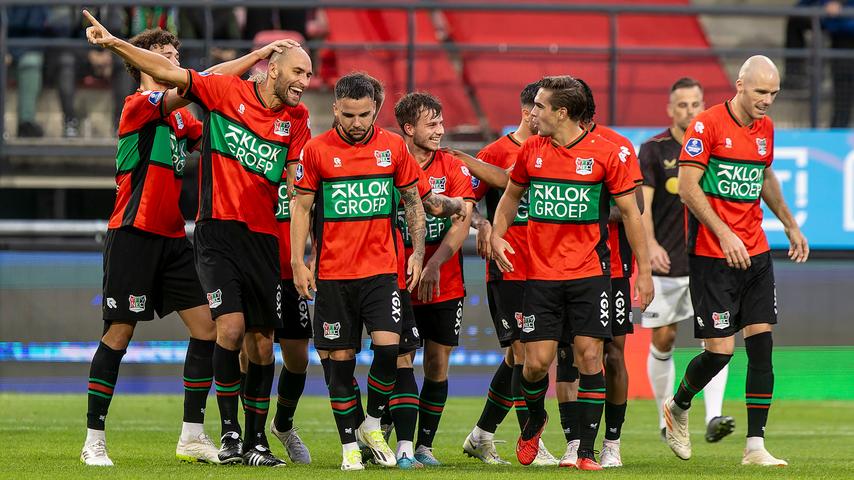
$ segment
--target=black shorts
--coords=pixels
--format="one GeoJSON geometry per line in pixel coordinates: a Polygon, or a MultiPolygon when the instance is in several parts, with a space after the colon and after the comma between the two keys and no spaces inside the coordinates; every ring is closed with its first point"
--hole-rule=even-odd
{"type": "Polygon", "coordinates": [[[732,336],[746,326],[754,324],[777,324],[776,293],[772,262],[770,252],[751,257],[751,265],[746,271],[728,267],[725,259],[689,255],[690,275],[689,287],[695,315],[695,338],[720,338],[732,336]]]}
{"type": "Polygon", "coordinates": [[[225,314],[240,312],[244,314],[246,328],[271,329],[283,327],[281,302],[282,296],[279,268],[278,240],[275,236],[250,231],[244,223],[235,221],[211,220],[197,223],[194,236],[196,267],[214,319],[225,314]]]}
{"type": "Polygon", "coordinates": [[[103,257],[103,287],[102,308],[104,321],[148,321],[153,319],[155,312],[161,317],[173,312],[205,305],[206,301],[193,262],[193,249],[186,237],[172,238],[150,233],[131,227],[124,227],[119,229],[109,229],[106,235],[103,257]]]}
{"type": "Polygon", "coordinates": [[[397,284],[397,274],[383,274],[362,279],[348,280],[316,280],[317,291],[315,299],[314,334],[315,348],[323,350],[360,349],[363,325],[369,334],[374,331],[385,331],[401,334],[402,303],[397,284]]]}
{"type": "Polygon", "coordinates": [[[413,309],[417,326],[422,340],[430,340],[436,343],[447,346],[458,346],[463,312],[463,298],[436,303],[414,306],[413,309]]]}
{"type": "Polygon", "coordinates": [[[274,340],[277,342],[281,340],[295,340],[308,339],[312,338],[312,325],[307,301],[298,294],[292,279],[281,279],[282,295],[282,315],[283,327],[275,329],[275,335],[274,340]]]}
{"type": "Polygon", "coordinates": [[[494,280],[487,283],[487,295],[490,312],[498,340],[502,348],[510,347],[514,341],[519,341],[523,318],[523,304],[525,285],[525,281],[514,281],[494,280]]]}
{"type": "Polygon", "coordinates": [[[576,336],[583,336],[606,339],[611,339],[610,300],[610,278],[605,275],[580,279],[561,281],[527,280],[524,298],[523,324],[521,332],[521,341],[526,342],[546,340],[553,340],[565,344],[576,336]],[[567,329],[571,330],[571,334],[567,335],[567,329]]]}
{"type": "Polygon", "coordinates": [[[399,355],[406,354],[417,350],[421,345],[421,337],[416,322],[411,300],[411,293],[406,289],[400,289],[401,310],[401,328],[399,348],[399,355]]]}
{"type": "Polygon", "coordinates": [[[611,317],[612,337],[624,336],[634,332],[631,293],[630,278],[611,278],[611,317]]]}

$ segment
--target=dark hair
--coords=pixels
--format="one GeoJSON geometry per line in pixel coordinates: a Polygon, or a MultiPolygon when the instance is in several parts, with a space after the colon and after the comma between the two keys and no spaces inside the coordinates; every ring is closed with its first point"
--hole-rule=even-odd
{"type": "Polygon", "coordinates": [[[671,93],[679,89],[686,88],[690,88],[697,87],[702,91],[703,89],[699,81],[689,77],[683,77],[674,82],[670,90],[671,93]]]}
{"type": "Polygon", "coordinates": [[[383,84],[376,78],[365,73],[364,75],[370,82],[374,90],[374,94],[373,98],[377,105],[378,110],[384,101],[385,97],[385,93],[383,84]]]}
{"type": "Polygon", "coordinates": [[[583,80],[579,78],[575,78],[581,85],[584,92],[585,97],[587,106],[583,114],[580,119],[582,123],[589,123],[593,122],[595,114],[596,107],[594,97],[591,89],[587,83],[583,80]]]}
{"type": "Polygon", "coordinates": [[[434,96],[428,93],[420,92],[415,92],[404,95],[395,105],[394,110],[395,116],[402,131],[405,124],[415,125],[422,111],[427,111],[434,118],[438,117],[442,112],[442,106],[440,101],[434,96]]]}
{"type": "Polygon", "coordinates": [[[341,77],[335,84],[334,91],[336,100],[347,98],[358,100],[366,97],[374,100],[376,94],[372,82],[365,73],[358,72],[352,72],[341,77]]]}
{"type": "MultiPolygon", "coordinates": [[[[157,28],[143,31],[130,39],[129,43],[137,47],[148,50],[155,46],[162,46],[171,45],[177,49],[180,47],[180,42],[174,34],[168,31],[157,28]]],[[[127,62],[125,62],[125,69],[137,83],[141,81],[141,75],[139,70],[127,62]]]]}
{"type": "Polygon", "coordinates": [[[581,83],[572,77],[568,76],[552,76],[544,77],[539,83],[540,88],[553,92],[550,101],[553,110],[557,110],[565,107],[570,119],[576,122],[580,122],[587,109],[587,103],[584,88],[581,83]]]}
{"type": "Polygon", "coordinates": [[[520,102],[522,107],[533,106],[535,97],[540,87],[539,81],[528,84],[521,92],[520,95],[520,102]]]}

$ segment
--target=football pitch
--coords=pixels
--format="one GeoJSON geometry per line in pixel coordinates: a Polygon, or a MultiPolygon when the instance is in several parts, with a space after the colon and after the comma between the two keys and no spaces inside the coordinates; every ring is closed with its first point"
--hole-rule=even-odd
{"type": "MultiPolygon", "coordinates": [[[[622,438],[623,468],[598,472],[582,472],[551,468],[521,467],[514,457],[517,422],[512,411],[496,434],[500,456],[514,463],[507,467],[490,467],[463,455],[461,445],[480,414],[482,399],[470,397],[449,397],[435,445],[435,454],[445,466],[408,472],[371,466],[364,472],[339,472],[341,454],[328,399],[320,397],[303,397],[295,418],[302,437],[312,451],[313,463],[309,466],[290,465],[276,470],[253,467],[180,464],[173,455],[180,428],[183,397],[176,395],[118,395],[113,399],[107,424],[108,449],[116,468],[85,467],[78,462],[85,431],[86,395],[0,394],[0,434],[12,444],[0,464],[0,478],[18,479],[39,478],[77,479],[154,478],[182,479],[217,478],[239,479],[276,478],[382,478],[419,477],[458,479],[509,478],[552,478],[556,475],[592,475],[610,478],[652,478],[663,480],[682,478],[854,478],[854,460],[850,451],[854,443],[854,401],[775,401],[770,414],[767,445],[773,454],[790,462],[789,468],[741,467],[740,463],[746,424],[745,408],[742,402],[727,401],[723,411],[736,417],[737,431],[718,444],[706,444],[702,436],[704,431],[702,400],[698,398],[692,411],[692,436],[695,456],[688,462],[677,459],[659,438],[653,401],[630,401],[622,438]]],[[[543,439],[554,455],[561,456],[564,446],[555,399],[548,399],[551,420],[543,439]]],[[[214,396],[208,399],[207,433],[218,436],[219,427],[214,396]]],[[[283,447],[270,435],[274,453],[284,455],[283,447]]],[[[601,448],[601,428],[597,448],[601,448]]]]}

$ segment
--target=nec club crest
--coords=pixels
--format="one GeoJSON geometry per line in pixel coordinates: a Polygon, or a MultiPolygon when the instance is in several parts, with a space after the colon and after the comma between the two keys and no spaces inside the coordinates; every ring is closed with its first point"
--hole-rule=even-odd
{"type": "Polygon", "coordinates": [[[274,124],[274,134],[280,136],[289,136],[290,133],[291,123],[290,121],[284,121],[277,119],[274,124]]]}
{"type": "Polygon", "coordinates": [[[589,175],[593,173],[594,158],[576,158],[576,173],[580,175],[589,175]]]}
{"type": "Polygon", "coordinates": [[[433,193],[441,193],[445,192],[446,188],[446,177],[433,177],[429,177],[429,181],[433,193]]]}
{"type": "Polygon", "coordinates": [[[766,138],[757,138],[756,141],[758,154],[761,156],[765,156],[767,153],[767,142],[766,138]]]}
{"type": "Polygon", "coordinates": [[[723,312],[712,312],[713,325],[715,329],[727,329],[730,325],[730,317],[731,315],[729,311],[723,312]]]}
{"type": "Polygon", "coordinates": [[[340,322],[330,323],[324,322],[322,326],[323,326],[323,337],[330,340],[334,340],[340,338],[340,329],[341,325],[340,322]]]}
{"type": "Polygon", "coordinates": [[[382,167],[388,167],[392,165],[392,154],[390,149],[388,149],[383,151],[377,150],[374,151],[374,155],[376,159],[377,166],[382,167]]]}
{"type": "Polygon", "coordinates": [[[132,312],[137,313],[144,312],[147,300],[146,295],[137,296],[129,295],[129,310],[132,312]]]}

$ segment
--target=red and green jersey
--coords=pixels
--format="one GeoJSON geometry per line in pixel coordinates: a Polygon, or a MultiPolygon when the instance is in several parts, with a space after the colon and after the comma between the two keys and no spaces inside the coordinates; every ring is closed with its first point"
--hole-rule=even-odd
{"type": "Polygon", "coordinates": [[[306,192],[315,194],[314,237],[317,244],[317,273],[320,280],[345,280],[366,278],[377,275],[397,273],[397,253],[394,239],[395,189],[403,190],[414,186],[418,180],[418,167],[400,136],[374,126],[364,140],[355,144],[344,138],[336,128],[310,140],[305,147],[295,176],[297,193],[306,192]]]}
{"type": "Polygon", "coordinates": [[[130,226],[152,233],[169,237],[181,237],[185,235],[184,220],[179,207],[179,200],[184,169],[188,152],[196,148],[202,135],[202,125],[187,109],[181,108],[167,114],[163,110],[165,92],[159,91],[136,92],[126,98],[119,125],[119,135],[116,168],[117,197],[108,225],[110,229],[130,226]]]}
{"type": "Polygon", "coordinates": [[[280,273],[281,279],[293,279],[293,273],[290,261],[291,250],[290,229],[290,204],[287,192],[287,188],[286,179],[283,178],[278,188],[278,201],[276,209],[276,217],[278,224],[279,254],[280,260],[280,273]]]}
{"type": "MultiPolygon", "coordinates": [[[[728,102],[712,107],[698,115],[686,130],[679,160],[680,167],[695,167],[704,170],[700,185],[713,211],[742,241],[751,257],[768,251],[769,247],[762,225],[762,211],[760,207],[760,200],[765,168],[770,167],[773,160],[774,131],[771,119],[766,116],[746,126],[740,125],[728,102]]],[[[718,258],[724,258],[717,236],[688,212],[688,250],[690,254],[718,258]]]]}
{"type": "MultiPolygon", "coordinates": [[[[632,276],[634,258],[627,237],[624,226],[622,222],[609,222],[609,247],[611,251],[611,278],[628,278],[632,276]]],[[[638,159],[633,146],[629,140],[612,129],[595,123],[590,131],[617,145],[619,149],[618,158],[626,165],[631,180],[638,186],[644,182],[638,159]]],[[[611,206],[615,205],[612,199],[611,206]]]]}
{"type": "Polygon", "coordinates": [[[555,145],[550,137],[532,136],[524,142],[510,177],[514,183],[529,190],[529,214],[527,232],[529,255],[527,278],[531,280],[570,280],[610,274],[610,257],[607,228],[610,197],[633,194],[635,186],[626,167],[619,159],[619,147],[599,136],[583,131],[579,137],[567,145],[555,145]]]}
{"type": "MultiPolygon", "coordinates": [[[[406,274],[408,257],[406,254],[402,230],[405,226],[405,222],[400,223],[400,215],[398,215],[398,221],[396,221],[395,235],[396,247],[398,259],[398,288],[402,290],[406,288],[406,274]]],[[[425,172],[416,164],[416,169],[418,173],[419,177],[417,185],[419,195],[422,201],[428,198],[432,192],[431,186],[425,172]]],[[[395,204],[401,204],[398,200],[395,204]]],[[[405,209],[403,217],[405,218],[405,209]]]]}
{"type": "MultiPolygon", "coordinates": [[[[461,197],[466,201],[475,202],[471,186],[471,177],[467,168],[463,163],[452,155],[438,150],[422,168],[428,180],[432,192],[450,197],[461,197]]],[[[464,297],[465,293],[463,277],[463,258],[459,250],[440,266],[440,295],[428,303],[436,303],[464,297]]],[[[426,219],[425,252],[425,264],[436,252],[452,225],[452,218],[440,218],[427,214],[426,219]]],[[[405,210],[399,204],[397,214],[399,223],[402,227],[406,258],[410,256],[413,250],[405,217],[405,210]]],[[[413,297],[413,306],[426,303],[413,297]]]]}
{"type": "Polygon", "coordinates": [[[188,85],[182,96],[202,106],[208,114],[205,125],[199,169],[200,195],[197,221],[212,219],[241,221],[252,231],[272,235],[278,235],[276,216],[279,186],[284,176],[286,163],[298,160],[301,149],[310,136],[308,111],[305,106],[269,108],[261,97],[258,83],[234,77],[188,70],[188,85]]]}
{"type": "MultiPolygon", "coordinates": [[[[514,272],[501,272],[494,261],[487,261],[486,275],[487,281],[497,280],[520,281],[526,280],[528,251],[527,238],[528,206],[528,195],[527,190],[521,200],[514,220],[503,237],[515,251],[515,255],[507,253],[509,259],[513,264],[514,272]]],[[[521,145],[512,135],[508,134],[486,146],[478,153],[477,159],[506,170],[515,164],[521,145]]],[[[496,209],[504,190],[492,188],[486,183],[472,176],[472,185],[477,201],[485,197],[487,212],[487,219],[493,224],[496,209]]]]}

